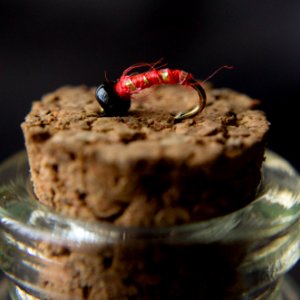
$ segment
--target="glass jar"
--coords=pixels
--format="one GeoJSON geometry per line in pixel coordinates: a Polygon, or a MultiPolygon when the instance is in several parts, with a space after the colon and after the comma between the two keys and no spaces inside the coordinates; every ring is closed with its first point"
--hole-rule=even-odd
{"type": "Polygon", "coordinates": [[[292,167],[279,156],[271,152],[267,152],[267,158],[262,169],[263,178],[255,200],[247,206],[230,214],[206,221],[172,227],[151,229],[118,227],[105,223],[90,223],[64,217],[52,211],[35,200],[29,179],[26,155],[22,152],[5,162],[0,169],[0,238],[1,242],[0,267],[12,282],[11,295],[12,299],[57,299],[62,300],[105,299],[190,299],[224,299],[229,300],[282,299],[284,290],[294,291],[289,284],[281,278],[296,263],[299,257],[300,180],[292,167]]]}

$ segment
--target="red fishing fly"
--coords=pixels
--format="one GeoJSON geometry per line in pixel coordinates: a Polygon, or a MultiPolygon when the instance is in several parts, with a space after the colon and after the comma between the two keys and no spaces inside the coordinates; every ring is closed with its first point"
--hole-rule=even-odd
{"type": "MultiPolygon", "coordinates": [[[[120,78],[117,82],[113,82],[107,81],[99,86],[96,91],[96,96],[104,111],[104,115],[120,115],[124,114],[129,110],[131,102],[131,97],[132,95],[141,91],[154,85],[171,84],[177,84],[191,87],[198,93],[199,101],[197,106],[186,112],[181,112],[175,116],[175,120],[179,121],[186,118],[194,116],[202,111],[206,104],[206,93],[199,81],[196,80],[192,74],[181,70],[174,70],[167,68],[157,69],[154,67],[158,64],[144,64],[137,64],[130,67],[125,70],[120,78]],[[128,75],[133,69],[148,66],[150,67],[149,71],[143,73],[128,75]]],[[[227,68],[227,65],[221,68],[227,68]]],[[[216,73],[215,71],[212,75],[216,73]]]]}

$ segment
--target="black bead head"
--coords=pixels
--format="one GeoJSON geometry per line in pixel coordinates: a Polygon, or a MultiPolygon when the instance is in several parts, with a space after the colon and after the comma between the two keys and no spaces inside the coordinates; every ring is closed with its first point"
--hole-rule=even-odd
{"type": "Polygon", "coordinates": [[[120,98],[115,91],[113,85],[113,83],[109,82],[107,82],[102,84],[97,88],[96,93],[96,97],[97,99],[104,111],[105,115],[115,116],[119,115],[123,115],[127,113],[129,109],[131,104],[130,100],[120,98]]]}

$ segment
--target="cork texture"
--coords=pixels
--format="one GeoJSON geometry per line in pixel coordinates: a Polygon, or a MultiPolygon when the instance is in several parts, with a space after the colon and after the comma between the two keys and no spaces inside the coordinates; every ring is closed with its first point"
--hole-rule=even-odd
{"type": "Polygon", "coordinates": [[[25,137],[34,189],[38,199],[43,203],[66,215],[89,220],[101,220],[127,226],[164,226],[201,220],[224,214],[243,206],[252,199],[260,179],[260,171],[263,155],[268,123],[263,113],[255,108],[258,101],[228,89],[207,89],[208,98],[207,105],[203,112],[195,117],[174,124],[173,115],[196,104],[198,95],[188,87],[169,86],[155,87],[137,95],[127,116],[117,117],[100,117],[101,109],[95,98],[95,88],[81,87],[63,87],[43,97],[41,101],[34,102],[32,109],[22,126],[25,137]]]}

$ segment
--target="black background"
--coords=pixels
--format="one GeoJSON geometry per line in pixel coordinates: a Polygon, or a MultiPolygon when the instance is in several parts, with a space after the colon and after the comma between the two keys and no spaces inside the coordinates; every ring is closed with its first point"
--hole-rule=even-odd
{"type": "Polygon", "coordinates": [[[298,136],[300,89],[300,0],[253,0],[249,1],[223,0],[190,1],[158,0],[145,1],[137,0],[51,0],[29,0],[25,1],[7,0],[0,0],[0,161],[24,147],[20,124],[29,110],[32,100],[39,99],[41,95],[66,84],[79,85],[77,84],[97,85],[104,79],[104,70],[113,79],[118,78],[125,68],[137,62],[153,62],[163,57],[170,68],[182,69],[192,73],[197,77],[204,79],[220,66],[227,64],[235,66],[234,70],[221,72],[212,79],[215,86],[220,87],[227,86],[262,100],[262,107],[266,112],[271,124],[268,146],[286,158],[299,170],[300,165],[298,136]]]}

